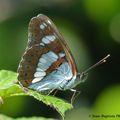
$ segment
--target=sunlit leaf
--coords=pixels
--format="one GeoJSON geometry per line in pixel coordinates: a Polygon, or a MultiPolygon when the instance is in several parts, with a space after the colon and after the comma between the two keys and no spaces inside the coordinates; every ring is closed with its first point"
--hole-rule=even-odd
{"type": "Polygon", "coordinates": [[[35,91],[31,90],[25,91],[22,86],[21,86],[18,84],[16,84],[17,80],[17,73],[9,71],[3,70],[1,70],[0,73],[0,97],[4,99],[3,100],[7,97],[13,96],[17,96],[22,95],[31,96],[40,101],[41,101],[47,105],[49,105],[49,106],[54,108],[59,112],[62,117],[64,117],[66,111],[72,108],[72,105],[58,98],[52,96],[44,95],[41,94],[35,91]]]}

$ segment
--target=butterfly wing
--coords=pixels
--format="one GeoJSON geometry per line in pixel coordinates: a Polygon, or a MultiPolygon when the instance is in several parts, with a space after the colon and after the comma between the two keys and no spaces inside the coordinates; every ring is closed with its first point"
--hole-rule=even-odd
{"type": "Polygon", "coordinates": [[[47,16],[41,14],[36,17],[32,18],[29,24],[28,31],[28,44],[24,54],[18,68],[18,79],[21,83],[23,86],[32,88],[33,89],[38,90],[39,88],[39,91],[47,89],[53,89],[53,86],[59,87],[60,83],[64,88],[64,85],[62,85],[63,81],[67,81],[70,80],[76,76],[77,72],[77,70],[75,62],[70,50],[64,39],[59,32],[56,27],[53,23],[47,16]]]}

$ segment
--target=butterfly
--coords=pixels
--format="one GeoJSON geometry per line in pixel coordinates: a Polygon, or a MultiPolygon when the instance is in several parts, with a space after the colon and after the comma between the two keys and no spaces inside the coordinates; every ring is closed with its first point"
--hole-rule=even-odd
{"type": "Polygon", "coordinates": [[[76,92],[75,87],[82,82],[86,80],[88,71],[94,67],[106,61],[106,59],[110,56],[108,55],[97,63],[85,71],[81,73],[78,72],[76,64],[72,54],[66,42],[63,37],[58,30],[54,23],[46,16],[42,14],[40,14],[35,17],[33,17],[30,21],[28,29],[28,41],[26,49],[23,55],[18,68],[18,79],[20,83],[24,87],[31,89],[32,89],[41,93],[49,92],[55,90],[70,90],[76,92]]]}

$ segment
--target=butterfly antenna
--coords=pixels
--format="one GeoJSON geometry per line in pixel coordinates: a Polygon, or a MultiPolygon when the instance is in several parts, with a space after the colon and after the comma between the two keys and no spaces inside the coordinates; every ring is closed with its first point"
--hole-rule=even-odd
{"type": "Polygon", "coordinates": [[[83,72],[81,73],[86,74],[87,73],[92,69],[106,62],[106,59],[110,57],[110,54],[108,54],[108,55],[99,61],[95,64],[93,65],[83,72]]]}

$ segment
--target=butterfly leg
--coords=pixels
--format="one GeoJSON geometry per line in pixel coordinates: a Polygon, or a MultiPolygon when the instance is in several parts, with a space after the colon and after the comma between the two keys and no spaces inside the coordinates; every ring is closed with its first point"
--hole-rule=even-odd
{"type": "Polygon", "coordinates": [[[55,90],[54,94],[52,95],[55,96],[58,91],[59,90],[55,90]]]}
{"type": "Polygon", "coordinates": [[[23,87],[23,86],[19,81],[18,83],[22,88],[23,92],[28,92],[30,90],[27,88],[23,87]]]}
{"type": "Polygon", "coordinates": [[[49,95],[56,89],[54,89],[50,90],[50,92],[46,95],[49,95]]]}
{"type": "Polygon", "coordinates": [[[55,91],[52,96],[55,96],[58,91],[58,90],[52,89],[54,90],[52,90],[46,95],[49,95],[55,90],[55,91]]]}
{"type": "Polygon", "coordinates": [[[82,92],[78,91],[74,90],[76,89],[70,89],[73,93],[71,100],[71,105],[73,103],[76,97],[78,97],[78,95],[82,92]],[[76,92],[78,92],[76,96],[75,97],[76,92]]]}

